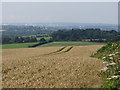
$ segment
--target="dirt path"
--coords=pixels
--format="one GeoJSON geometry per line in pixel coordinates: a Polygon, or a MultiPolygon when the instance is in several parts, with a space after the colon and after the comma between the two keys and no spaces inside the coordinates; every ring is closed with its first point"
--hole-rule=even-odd
{"type": "Polygon", "coordinates": [[[96,46],[78,46],[70,47],[72,46],[66,47],[42,47],[38,48],[14,49],[9,49],[3,50],[3,87],[6,88],[54,88],[52,87],[59,88],[84,88],[98,87],[101,85],[101,81],[99,75],[98,77],[98,72],[103,66],[103,65],[102,61],[95,58],[92,58],[89,56],[102,46],[98,45],[94,45],[96,46]]]}

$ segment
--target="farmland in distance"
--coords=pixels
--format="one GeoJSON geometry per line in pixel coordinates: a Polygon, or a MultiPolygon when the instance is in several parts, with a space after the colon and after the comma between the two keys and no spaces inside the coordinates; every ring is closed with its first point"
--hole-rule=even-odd
{"type": "Polygon", "coordinates": [[[4,44],[0,45],[0,49],[8,49],[21,48],[28,48],[28,46],[33,45],[39,43],[37,42],[33,42],[31,43],[21,43],[9,44],[4,44]]]}
{"type": "Polygon", "coordinates": [[[57,41],[55,42],[49,43],[38,46],[41,47],[48,47],[61,46],[80,46],[93,45],[104,45],[105,43],[92,42],[88,42],[78,41],[57,41]]]}
{"type": "MultiPolygon", "coordinates": [[[[63,46],[79,46],[92,45],[104,45],[105,43],[92,42],[88,42],[74,41],[61,41],[57,42],[53,42],[45,44],[38,46],[39,47],[50,47],[63,46]]],[[[21,48],[29,48],[27,47],[38,43],[40,42],[31,42],[29,43],[22,43],[8,44],[4,44],[0,45],[0,49],[8,49],[21,48]]]]}

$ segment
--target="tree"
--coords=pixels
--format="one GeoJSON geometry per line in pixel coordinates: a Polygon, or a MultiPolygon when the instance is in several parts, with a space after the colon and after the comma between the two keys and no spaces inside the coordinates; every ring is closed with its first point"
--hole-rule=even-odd
{"type": "Polygon", "coordinates": [[[3,36],[2,39],[2,43],[5,44],[10,43],[11,38],[7,36],[3,36]]]}
{"type": "Polygon", "coordinates": [[[37,39],[35,37],[31,37],[30,40],[30,42],[37,42],[37,39]]]}
{"type": "Polygon", "coordinates": [[[40,42],[43,43],[47,42],[43,37],[42,39],[41,37],[40,42]]]}
{"type": "Polygon", "coordinates": [[[95,29],[89,28],[91,29],[78,29],[64,30],[60,30],[56,31],[51,34],[53,41],[79,41],[83,40],[88,39],[93,42],[105,42],[116,41],[120,40],[119,37],[120,39],[119,35],[120,37],[120,33],[113,30],[111,31],[103,31],[99,29],[95,29]]]}

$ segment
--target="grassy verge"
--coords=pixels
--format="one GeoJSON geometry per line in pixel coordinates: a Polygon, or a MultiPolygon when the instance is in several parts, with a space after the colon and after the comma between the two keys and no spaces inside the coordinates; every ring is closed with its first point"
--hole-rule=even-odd
{"type": "Polygon", "coordinates": [[[6,44],[0,45],[0,49],[7,49],[20,48],[28,48],[28,46],[33,45],[38,43],[39,42],[34,42],[32,43],[20,43],[10,44],[6,44]]]}
{"type": "Polygon", "coordinates": [[[70,41],[62,41],[60,42],[54,42],[42,45],[38,46],[41,47],[48,47],[61,46],[79,46],[92,45],[104,45],[106,43],[102,43],[88,42],[84,42],[70,41]]]}
{"type": "Polygon", "coordinates": [[[107,67],[104,67],[101,71],[101,72],[103,83],[102,87],[105,88],[120,88],[120,42],[116,42],[112,43],[109,43],[105,46],[98,50],[97,53],[96,52],[93,56],[98,58],[104,60],[104,62],[106,66],[107,67]]]}

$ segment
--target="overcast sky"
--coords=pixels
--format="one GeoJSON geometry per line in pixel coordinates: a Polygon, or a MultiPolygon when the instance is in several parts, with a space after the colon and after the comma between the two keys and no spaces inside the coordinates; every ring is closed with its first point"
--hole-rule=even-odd
{"type": "Polygon", "coordinates": [[[29,23],[42,22],[71,22],[88,23],[102,23],[113,24],[117,24],[118,22],[118,3],[116,2],[65,2],[67,3],[63,2],[28,2],[3,2],[2,5],[2,15],[3,23],[10,22],[16,23],[17,22],[29,23]]]}

